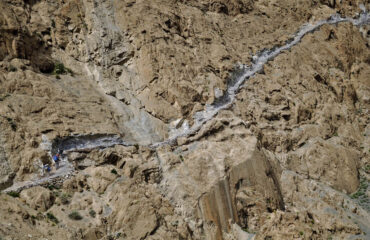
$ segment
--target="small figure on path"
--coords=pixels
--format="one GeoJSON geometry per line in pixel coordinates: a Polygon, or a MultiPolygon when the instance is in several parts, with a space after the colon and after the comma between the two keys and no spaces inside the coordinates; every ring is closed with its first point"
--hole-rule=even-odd
{"type": "Polygon", "coordinates": [[[43,167],[43,177],[45,174],[49,174],[51,171],[51,166],[50,168],[49,164],[44,164],[43,167]]]}
{"type": "Polygon", "coordinates": [[[58,153],[52,157],[55,163],[56,169],[59,169],[60,159],[60,154],[58,153]]]}

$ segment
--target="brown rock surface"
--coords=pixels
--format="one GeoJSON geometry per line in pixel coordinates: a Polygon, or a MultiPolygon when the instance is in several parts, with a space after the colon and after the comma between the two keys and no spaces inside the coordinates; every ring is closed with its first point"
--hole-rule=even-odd
{"type": "Polygon", "coordinates": [[[365,239],[370,234],[369,165],[370,136],[369,117],[370,76],[369,25],[355,26],[349,22],[325,25],[305,35],[299,43],[270,60],[253,77],[249,78],[237,94],[235,101],[194,132],[180,136],[168,144],[150,145],[164,140],[195,122],[192,116],[217,100],[221,104],[240,64],[251,64],[260,51],[286,44],[303,25],[326,19],[335,13],[349,17],[358,17],[359,12],[370,7],[369,2],[357,0],[346,1],[330,0],[299,1],[235,0],[200,1],[80,0],[5,0],[0,2],[0,139],[0,191],[8,188],[21,192],[0,193],[0,239],[277,239],[365,239]],[[60,169],[52,163],[51,156],[62,151],[60,169]],[[50,163],[53,168],[51,173],[39,174],[43,163],[50,163]]]}
{"type": "Polygon", "coordinates": [[[53,204],[54,200],[54,196],[52,194],[49,190],[39,186],[36,187],[24,190],[20,193],[20,198],[26,202],[30,207],[36,210],[45,211],[49,209],[53,204]]]}

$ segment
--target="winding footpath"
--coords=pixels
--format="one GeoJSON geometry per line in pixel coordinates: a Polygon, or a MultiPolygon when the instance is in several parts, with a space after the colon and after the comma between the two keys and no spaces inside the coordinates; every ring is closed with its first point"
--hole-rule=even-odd
{"type": "MultiPolygon", "coordinates": [[[[263,66],[269,61],[272,60],[282,52],[289,49],[298,44],[305,35],[319,29],[322,25],[329,24],[331,25],[343,22],[349,22],[356,26],[366,25],[370,23],[370,15],[362,6],[362,11],[357,18],[345,18],[335,15],[326,20],[322,20],[314,24],[306,24],[301,27],[299,31],[294,34],[294,38],[291,39],[284,45],[261,51],[258,55],[252,57],[253,60],[251,65],[241,65],[235,72],[235,77],[231,80],[225,93],[212,104],[207,106],[203,111],[197,112],[194,116],[194,124],[190,127],[185,127],[182,132],[176,134],[164,141],[151,144],[146,146],[154,149],[163,145],[173,145],[179,137],[187,137],[199,131],[205,123],[214,118],[220,110],[228,108],[232,105],[240,88],[246,80],[252,77],[257,73],[263,70],[263,66]]],[[[56,139],[50,144],[49,152],[51,156],[59,151],[63,151],[63,155],[59,169],[47,176],[41,177],[36,177],[28,181],[14,183],[12,186],[4,190],[4,192],[18,192],[23,189],[38,185],[46,184],[51,182],[60,180],[62,181],[70,176],[74,174],[74,167],[68,160],[65,154],[69,152],[111,147],[118,145],[130,146],[135,145],[127,143],[117,135],[107,135],[102,134],[98,135],[83,135],[71,136],[61,139],[56,139]]]]}

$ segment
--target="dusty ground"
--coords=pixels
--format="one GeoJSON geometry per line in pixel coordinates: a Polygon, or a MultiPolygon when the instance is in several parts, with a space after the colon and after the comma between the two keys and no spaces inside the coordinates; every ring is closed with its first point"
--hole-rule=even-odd
{"type": "Polygon", "coordinates": [[[369,153],[370,149],[369,104],[370,77],[369,25],[358,26],[348,23],[326,25],[304,37],[301,42],[267,63],[262,70],[244,84],[231,107],[221,111],[197,132],[187,137],[178,138],[175,145],[164,145],[154,149],[146,145],[167,139],[169,131],[187,121],[192,125],[194,113],[203,109],[225,91],[237,64],[250,64],[253,56],[260,51],[284,44],[304,24],[326,19],[336,13],[349,17],[356,17],[365,1],[287,1],[242,0],[196,1],[74,0],[62,1],[15,0],[0,2],[0,79],[0,189],[38,177],[37,163],[48,157],[49,144],[69,136],[118,136],[131,146],[116,145],[102,149],[81,147],[65,152],[65,157],[75,168],[73,177],[53,180],[20,192],[0,195],[0,239],[253,239],[367,239],[370,233],[369,218],[369,153]]]}

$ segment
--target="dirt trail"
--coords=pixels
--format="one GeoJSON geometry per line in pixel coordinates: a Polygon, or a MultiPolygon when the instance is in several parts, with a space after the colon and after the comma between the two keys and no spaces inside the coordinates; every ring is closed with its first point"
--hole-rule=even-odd
{"type": "Polygon", "coordinates": [[[4,190],[3,192],[18,192],[24,189],[39,185],[43,185],[43,184],[52,182],[53,181],[61,180],[65,179],[69,177],[73,174],[74,170],[74,169],[73,165],[69,162],[67,158],[66,157],[61,160],[59,169],[56,170],[42,176],[36,175],[33,179],[26,181],[14,183],[12,186],[4,190]]]}
{"type": "Polygon", "coordinates": [[[60,151],[63,153],[60,164],[59,169],[53,171],[43,176],[36,175],[33,179],[26,181],[14,183],[12,186],[4,190],[4,192],[18,192],[26,188],[29,188],[38,185],[40,185],[51,182],[65,179],[69,177],[73,174],[74,170],[73,164],[69,162],[66,154],[70,152],[93,149],[100,148],[105,148],[117,145],[127,145],[119,136],[115,135],[88,135],[70,136],[65,138],[59,139],[55,139],[51,144],[50,154],[51,156],[55,154],[60,151]]]}

